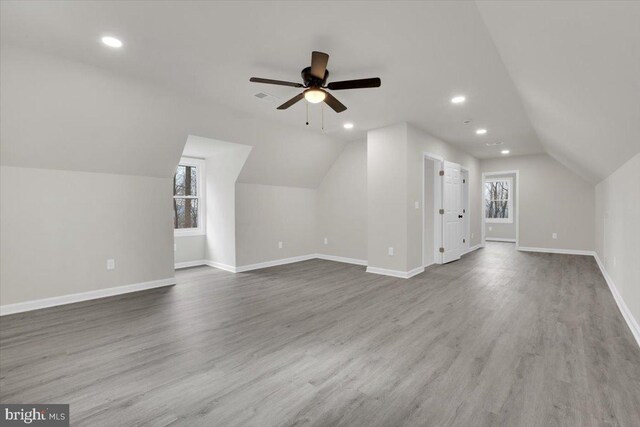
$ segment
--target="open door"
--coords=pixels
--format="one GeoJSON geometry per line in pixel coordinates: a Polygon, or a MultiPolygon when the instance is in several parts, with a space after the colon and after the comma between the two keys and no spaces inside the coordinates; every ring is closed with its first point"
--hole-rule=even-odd
{"type": "Polygon", "coordinates": [[[443,216],[442,239],[443,244],[441,250],[443,257],[443,264],[460,259],[463,251],[463,218],[462,195],[462,187],[461,166],[455,163],[444,161],[443,191],[442,196],[444,212],[443,216]]]}

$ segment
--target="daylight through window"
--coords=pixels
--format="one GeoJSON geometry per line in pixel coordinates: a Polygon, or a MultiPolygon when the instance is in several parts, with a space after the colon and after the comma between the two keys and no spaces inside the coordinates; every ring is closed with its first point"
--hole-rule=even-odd
{"type": "Polygon", "coordinates": [[[202,211],[201,189],[202,187],[201,177],[202,171],[201,161],[188,159],[182,159],[176,170],[174,177],[174,198],[173,202],[174,220],[174,228],[176,231],[180,230],[184,232],[196,232],[201,231],[202,211]]]}
{"type": "Polygon", "coordinates": [[[484,195],[485,205],[485,217],[487,222],[512,222],[512,178],[501,178],[499,179],[490,179],[485,181],[484,195]]]}

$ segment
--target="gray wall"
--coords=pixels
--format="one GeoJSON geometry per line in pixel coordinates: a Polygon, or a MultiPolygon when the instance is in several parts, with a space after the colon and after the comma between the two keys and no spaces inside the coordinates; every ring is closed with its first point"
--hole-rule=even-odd
{"type": "Polygon", "coordinates": [[[621,296],[634,318],[637,325],[640,320],[640,168],[640,154],[638,154],[596,186],[596,218],[595,222],[596,236],[595,250],[621,296]]]}
{"type": "Polygon", "coordinates": [[[371,267],[407,272],[423,266],[423,220],[422,216],[423,178],[423,156],[425,152],[440,156],[449,161],[456,162],[469,169],[470,204],[469,208],[470,226],[470,247],[479,244],[481,239],[480,194],[480,170],[478,160],[462,151],[406,123],[402,123],[368,132],[367,144],[368,232],[368,260],[371,267]],[[388,255],[388,247],[394,247],[394,256],[388,255]],[[420,208],[414,208],[417,201],[420,208]]]}
{"type": "Polygon", "coordinates": [[[0,170],[0,236],[0,302],[4,305],[174,277],[173,262],[173,237],[171,201],[172,195],[172,179],[110,174],[12,167],[2,166],[0,170]],[[106,261],[109,257],[115,259],[116,269],[111,271],[106,270],[106,261]]]}
{"type": "Polygon", "coordinates": [[[206,239],[206,235],[199,235],[195,236],[176,236],[174,240],[174,261],[176,264],[194,261],[201,261],[205,259],[206,239]]]}
{"type": "Polygon", "coordinates": [[[594,231],[595,189],[594,185],[574,173],[546,154],[508,157],[481,160],[482,172],[492,172],[518,169],[520,181],[519,189],[520,193],[520,225],[519,246],[524,247],[593,251],[594,247],[594,231]],[[552,233],[557,233],[557,239],[552,239],[552,233]]]}
{"type": "Polygon", "coordinates": [[[237,183],[235,188],[236,210],[236,266],[243,266],[315,253],[316,191],[312,189],[237,183]],[[278,241],[283,241],[283,249],[278,247],[278,241]]]}
{"type": "Polygon", "coordinates": [[[342,152],[321,183],[317,190],[317,232],[316,241],[318,253],[361,260],[367,260],[367,144],[366,140],[349,143],[342,152]],[[323,243],[326,236],[328,243],[323,243]]]}
{"type": "MultiPolygon", "coordinates": [[[[515,174],[501,174],[499,175],[491,175],[490,178],[498,178],[507,177],[512,179],[511,197],[513,198],[512,208],[513,222],[511,223],[491,223],[489,222],[485,223],[485,236],[487,240],[496,239],[510,239],[515,241],[516,237],[517,217],[517,179],[515,174]]],[[[482,195],[484,199],[484,189],[482,195]]]]}

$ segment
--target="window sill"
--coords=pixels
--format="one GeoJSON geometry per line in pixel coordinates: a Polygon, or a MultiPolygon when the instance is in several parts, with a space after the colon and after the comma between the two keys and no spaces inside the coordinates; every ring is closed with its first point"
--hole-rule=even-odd
{"type": "Polygon", "coordinates": [[[491,219],[485,218],[485,223],[504,224],[509,224],[513,223],[513,219],[491,219]]]}
{"type": "Polygon", "coordinates": [[[202,236],[206,235],[205,230],[198,228],[200,229],[174,229],[174,237],[181,237],[198,236],[202,236]]]}

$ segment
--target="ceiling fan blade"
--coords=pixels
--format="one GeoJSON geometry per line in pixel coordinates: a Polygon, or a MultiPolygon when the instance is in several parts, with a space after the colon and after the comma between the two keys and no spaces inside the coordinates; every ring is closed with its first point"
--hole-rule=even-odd
{"type": "Polygon", "coordinates": [[[304,87],[302,84],[298,83],[283,81],[277,80],[252,77],[251,79],[250,77],[250,82],[262,83],[269,84],[286,86],[295,87],[304,87]]]}
{"type": "Polygon", "coordinates": [[[299,101],[304,98],[304,92],[302,92],[278,107],[277,109],[282,110],[286,109],[290,107],[299,101]]]}
{"type": "Polygon", "coordinates": [[[337,113],[343,112],[348,108],[334,97],[334,96],[327,92],[325,97],[324,102],[328,105],[337,113]]]}
{"type": "Polygon", "coordinates": [[[362,79],[350,80],[344,81],[332,82],[328,84],[327,88],[331,90],[338,90],[353,89],[368,88],[381,87],[381,78],[368,78],[366,79],[362,79]]]}
{"type": "Polygon", "coordinates": [[[323,80],[325,75],[327,65],[329,57],[329,55],[323,52],[313,51],[312,53],[311,70],[311,74],[318,79],[323,80]]]}

